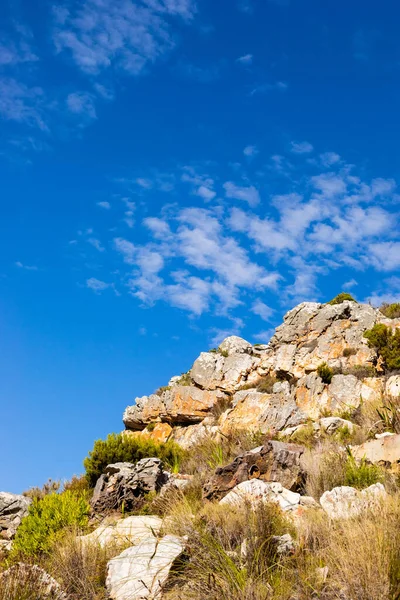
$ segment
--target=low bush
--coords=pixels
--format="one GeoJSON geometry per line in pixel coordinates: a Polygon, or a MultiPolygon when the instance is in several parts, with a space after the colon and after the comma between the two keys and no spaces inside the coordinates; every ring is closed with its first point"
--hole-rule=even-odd
{"type": "Polygon", "coordinates": [[[365,331],[364,336],[368,341],[368,345],[376,350],[384,365],[387,370],[393,370],[400,369],[400,329],[393,330],[382,323],[377,323],[372,329],[365,331]]]}
{"type": "Polygon", "coordinates": [[[343,350],[343,357],[349,357],[357,354],[357,348],[349,347],[348,347],[343,350]]]}
{"type": "Polygon", "coordinates": [[[182,374],[180,378],[176,383],[178,385],[184,386],[188,386],[192,385],[192,381],[190,373],[190,371],[187,372],[182,374]]]}
{"type": "Polygon", "coordinates": [[[351,301],[356,302],[356,301],[351,295],[351,294],[345,292],[341,292],[335,297],[326,304],[333,305],[339,304],[345,301],[351,301]]]}
{"type": "Polygon", "coordinates": [[[41,499],[35,498],[29,508],[29,513],[22,521],[17,531],[11,553],[11,560],[27,557],[35,557],[43,553],[49,553],[54,545],[65,533],[68,528],[74,527],[83,529],[88,525],[89,506],[86,494],[79,494],[68,490],[60,494],[54,493],[45,496],[41,499]]]}
{"type": "Polygon", "coordinates": [[[158,443],[148,439],[121,434],[111,434],[104,440],[99,440],[95,441],[93,449],[85,459],[84,464],[87,479],[90,487],[93,487],[107,465],[118,462],[126,462],[135,463],[139,460],[148,457],[156,457],[161,459],[164,463],[166,467],[177,470],[184,455],[184,451],[179,445],[172,441],[168,441],[165,443],[158,443]]]}
{"type": "Polygon", "coordinates": [[[367,487],[384,479],[384,472],[380,467],[368,463],[364,460],[357,462],[349,450],[345,450],[333,441],[323,440],[319,446],[314,447],[312,451],[307,450],[304,457],[306,468],[308,475],[306,485],[306,492],[317,500],[319,500],[323,493],[335,487],[346,485],[360,489],[367,487]]]}
{"type": "Polygon", "coordinates": [[[343,370],[341,374],[348,375],[353,375],[359,379],[363,379],[367,377],[376,377],[376,371],[374,367],[370,365],[354,365],[343,370]]]}
{"type": "Polygon", "coordinates": [[[61,485],[59,481],[54,481],[50,479],[41,487],[34,487],[27,490],[23,492],[23,495],[32,499],[41,499],[47,495],[53,493],[57,492],[60,488],[61,485]]]}
{"type": "Polygon", "coordinates": [[[160,396],[165,392],[170,390],[171,388],[172,387],[168,385],[166,386],[161,386],[153,393],[156,395],[160,396]]]}
{"type": "Polygon", "coordinates": [[[330,384],[334,373],[333,369],[332,369],[328,366],[326,362],[324,362],[319,365],[317,369],[317,372],[319,376],[320,376],[324,384],[330,384]]]}
{"type": "Polygon", "coordinates": [[[259,379],[257,385],[257,390],[258,392],[267,393],[269,394],[273,392],[273,386],[277,383],[277,379],[273,376],[272,375],[268,375],[264,377],[259,379]]]}
{"type": "Polygon", "coordinates": [[[398,318],[400,317],[400,303],[394,303],[390,304],[386,303],[383,303],[380,307],[379,309],[381,313],[383,313],[386,317],[391,319],[398,318]]]}

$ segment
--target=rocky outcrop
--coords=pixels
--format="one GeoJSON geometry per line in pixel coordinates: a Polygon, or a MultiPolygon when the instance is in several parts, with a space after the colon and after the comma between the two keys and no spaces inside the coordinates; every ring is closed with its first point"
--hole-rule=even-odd
{"type": "Polygon", "coordinates": [[[384,486],[380,482],[360,491],[348,486],[341,486],[325,492],[320,499],[320,503],[323,509],[331,519],[342,518],[349,518],[357,516],[363,511],[369,509],[378,507],[380,502],[387,496],[384,486]]]}
{"type": "Polygon", "coordinates": [[[140,501],[144,495],[150,492],[158,492],[161,488],[168,480],[168,474],[163,471],[162,462],[156,458],[146,458],[139,461],[135,464],[127,463],[117,463],[106,466],[105,473],[101,475],[96,484],[91,502],[92,508],[98,513],[105,513],[122,507],[123,504],[125,511],[129,511],[139,507],[140,501]]]}
{"type": "Polygon", "coordinates": [[[0,492],[0,541],[3,541],[2,546],[7,548],[11,545],[10,542],[15,535],[17,529],[21,522],[22,518],[28,514],[29,506],[32,500],[22,495],[17,495],[5,492],[0,492]]]}
{"type": "Polygon", "coordinates": [[[268,433],[275,433],[304,423],[309,419],[316,421],[322,417],[339,416],[356,411],[363,401],[378,401],[382,394],[398,395],[400,387],[400,376],[391,377],[386,383],[383,376],[375,376],[373,368],[377,361],[377,356],[364,337],[365,331],[380,322],[400,328],[400,320],[389,320],[378,310],[368,305],[345,301],[335,305],[306,302],[289,311],[268,344],[254,346],[245,340],[236,336],[227,337],[216,351],[201,352],[188,373],[180,377],[173,377],[166,388],[161,389],[159,393],[137,398],[134,405],[127,408],[124,414],[125,427],[135,435],[143,435],[159,441],[174,439],[187,448],[196,443],[206,435],[217,437],[238,429],[268,433]],[[324,362],[334,371],[330,383],[324,382],[318,374],[318,367],[324,362]]]}
{"type": "Polygon", "coordinates": [[[303,486],[305,474],[301,464],[301,458],[305,448],[301,446],[275,441],[269,441],[263,446],[239,456],[230,464],[224,467],[217,468],[214,475],[204,486],[204,496],[208,499],[221,499],[237,485],[252,479],[274,482],[279,482],[290,490],[300,490],[303,486]]]}
{"type": "Polygon", "coordinates": [[[147,599],[155,600],[161,597],[162,586],[168,577],[169,572],[174,562],[184,551],[184,542],[181,538],[171,535],[167,535],[159,540],[153,536],[146,539],[137,545],[127,549],[108,563],[106,586],[111,600],[142,600],[147,599]]]}

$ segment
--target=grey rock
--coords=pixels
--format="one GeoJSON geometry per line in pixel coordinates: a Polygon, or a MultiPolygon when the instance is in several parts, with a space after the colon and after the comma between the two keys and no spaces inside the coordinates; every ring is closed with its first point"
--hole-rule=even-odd
{"type": "Polygon", "coordinates": [[[178,536],[168,535],[159,540],[153,537],[144,540],[140,543],[126,550],[108,562],[106,585],[111,600],[141,600],[148,599],[155,600],[161,598],[163,585],[167,579],[173,562],[184,552],[185,544],[183,539],[178,536]]]}
{"type": "Polygon", "coordinates": [[[229,356],[233,354],[239,354],[243,353],[252,354],[253,348],[251,344],[242,338],[237,336],[228,337],[220,344],[219,349],[221,351],[228,354],[229,356]]]}
{"type": "Polygon", "coordinates": [[[245,503],[250,505],[254,509],[261,501],[266,503],[275,502],[280,506],[282,510],[287,511],[293,510],[299,505],[300,499],[300,494],[289,490],[285,488],[278,482],[266,482],[259,479],[252,479],[243,482],[234,487],[229,493],[220,500],[220,505],[237,506],[245,503]]]}
{"type": "Polygon", "coordinates": [[[294,541],[289,532],[285,534],[280,536],[272,536],[272,540],[275,545],[276,543],[276,551],[279,556],[285,556],[293,554],[295,552],[296,546],[294,541]]]}
{"type": "Polygon", "coordinates": [[[332,407],[344,409],[353,408],[358,408],[361,401],[361,395],[362,383],[353,375],[334,375],[328,389],[329,389],[329,393],[332,398],[332,407]]]}
{"type": "Polygon", "coordinates": [[[356,428],[355,424],[348,420],[337,417],[324,417],[319,420],[319,428],[323,431],[328,434],[332,434],[336,432],[340,428],[347,428],[351,434],[356,428]]]}
{"type": "Polygon", "coordinates": [[[380,503],[387,495],[384,487],[381,483],[377,483],[366,488],[360,491],[348,486],[335,487],[330,491],[326,491],[320,499],[320,503],[323,509],[328,515],[332,519],[340,518],[344,519],[357,516],[366,509],[378,508],[380,503]]]}
{"type": "Polygon", "coordinates": [[[21,495],[17,495],[6,492],[0,492],[0,538],[10,540],[15,536],[16,531],[22,520],[28,513],[29,507],[32,501],[31,499],[21,495]]]}
{"type": "Polygon", "coordinates": [[[139,461],[135,464],[127,463],[117,463],[106,466],[105,472],[99,479],[96,484],[91,503],[92,508],[99,513],[105,513],[120,508],[123,504],[126,512],[138,507],[145,494],[152,492],[158,492],[167,481],[167,478],[163,469],[162,462],[156,458],[146,458],[139,461]]]}

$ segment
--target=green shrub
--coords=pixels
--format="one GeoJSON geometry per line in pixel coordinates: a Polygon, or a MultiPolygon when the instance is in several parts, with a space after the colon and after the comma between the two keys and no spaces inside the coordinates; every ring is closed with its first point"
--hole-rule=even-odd
{"type": "Polygon", "coordinates": [[[351,294],[345,292],[341,292],[335,297],[326,304],[334,305],[339,304],[345,301],[351,301],[356,302],[356,301],[351,295],[351,294]]]}
{"type": "Polygon", "coordinates": [[[376,465],[368,463],[366,459],[363,458],[358,464],[349,450],[345,468],[343,485],[354,487],[358,489],[363,489],[383,480],[382,470],[376,465]]]}
{"type": "Polygon", "coordinates": [[[192,385],[192,381],[190,373],[190,371],[187,372],[182,374],[180,378],[176,383],[178,385],[184,386],[188,386],[192,385]]]}
{"type": "Polygon", "coordinates": [[[159,458],[164,462],[166,466],[176,470],[178,467],[184,453],[181,447],[173,441],[168,441],[165,443],[158,443],[148,439],[120,434],[109,434],[106,440],[99,440],[95,441],[93,449],[84,460],[84,465],[89,485],[93,487],[107,465],[118,462],[126,462],[135,463],[139,460],[148,457],[155,457],[159,458]]]}
{"type": "Polygon", "coordinates": [[[376,350],[378,354],[384,362],[384,366],[389,370],[400,369],[400,330],[396,328],[395,332],[389,327],[381,323],[377,323],[372,329],[365,331],[364,336],[368,341],[368,345],[376,350]]]}
{"type": "Polygon", "coordinates": [[[165,386],[162,386],[157,389],[154,393],[156,395],[160,396],[165,392],[170,390],[171,388],[171,386],[167,386],[169,385],[165,386]]]}
{"type": "Polygon", "coordinates": [[[380,307],[379,309],[381,313],[383,313],[386,317],[391,319],[398,318],[400,317],[400,303],[394,303],[390,304],[386,303],[383,303],[380,307]]]}
{"type": "Polygon", "coordinates": [[[29,513],[22,521],[17,531],[11,554],[11,560],[25,557],[23,556],[33,557],[43,553],[49,553],[54,543],[64,535],[69,527],[84,529],[88,523],[89,506],[86,493],[76,493],[68,490],[60,494],[54,493],[45,496],[41,499],[35,498],[29,508],[29,513]]]}
{"type": "Polygon", "coordinates": [[[321,378],[323,382],[323,383],[330,384],[333,376],[334,375],[334,371],[328,366],[326,362],[324,362],[319,365],[317,369],[317,373],[321,378]]]}
{"type": "Polygon", "coordinates": [[[374,367],[370,365],[355,365],[343,370],[343,375],[353,375],[359,379],[363,379],[367,377],[372,377],[376,376],[376,371],[374,367]]]}
{"type": "Polygon", "coordinates": [[[348,347],[343,350],[343,357],[349,357],[357,354],[357,348],[349,347],[348,347]]]}
{"type": "Polygon", "coordinates": [[[384,398],[382,406],[376,409],[376,411],[385,430],[395,433],[400,434],[400,397],[395,398],[384,398]]]}

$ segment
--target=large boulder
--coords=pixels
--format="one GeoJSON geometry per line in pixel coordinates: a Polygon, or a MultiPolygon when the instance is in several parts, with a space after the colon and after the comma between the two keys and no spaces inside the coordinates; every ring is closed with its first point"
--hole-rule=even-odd
{"type": "Polygon", "coordinates": [[[241,483],[236,486],[225,496],[220,500],[219,504],[230,506],[239,506],[245,503],[255,509],[260,502],[268,503],[271,502],[277,503],[284,511],[294,510],[300,504],[300,494],[289,490],[285,488],[278,482],[266,482],[259,479],[252,479],[241,483]]]}
{"type": "Polygon", "coordinates": [[[323,509],[328,515],[332,519],[340,518],[344,519],[357,516],[365,510],[379,507],[379,503],[386,498],[387,495],[384,487],[381,483],[377,483],[366,488],[360,491],[348,486],[335,487],[330,491],[326,491],[320,499],[320,503],[323,509]]]}
{"type": "Polygon", "coordinates": [[[271,393],[273,394],[261,393],[251,389],[235,392],[232,403],[232,408],[225,412],[222,416],[219,423],[220,428],[223,434],[227,434],[232,430],[243,429],[247,430],[260,431],[264,433],[281,431],[282,429],[298,425],[305,420],[305,416],[298,407],[293,397],[289,396],[284,393],[271,393]]]}
{"type": "Polygon", "coordinates": [[[161,597],[163,585],[167,579],[172,565],[184,550],[184,542],[181,538],[171,535],[167,535],[160,540],[152,536],[129,548],[108,562],[106,585],[110,600],[141,600],[148,599],[155,600],[161,597]]]}
{"type": "Polygon", "coordinates": [[[356,459],[361,460],[363,457],[372,463],[393,464],[400,463],[400,434],[395,435],[389,435],[376,439],[370,440],[358,446],[354,446],[352,449],[353,454],[356,459]]]}
{"type": "Polygon", "coordinates": [[[248,376],[260,363],[260,358],[248,353],[241,352],[235,352],[231,349],[228,355],[224,356],[217,352],[202,352],[199,357],[195,362],[191,370],[191,376],[194,382],[201,388],[210,390],[221,389],[227,392],[232,392],[238,389],[246,380],[248,376]]]}
{"type": "Polygon", "coordinates": [[[161,460],[157,458],[146,458],[139,461],[135,464],[127,463],[117,463],[106,466],[105,473],[101,475],[96,484],[91,502],[92,508],[98,513],[107,512],[117,509],[124,505],[124,509],[128,511],[132,510],[140,505],[140,501],[148,492],[158,492],[161,488],[168,480],[168,474],[164,472],[161,460]]]}
{"type": "Polygon", "coordinates": [[[15,535],[17,529],[20,524],[22,519],[28,514],[29,506],[32,501],[31,499],[21,495],[17,495],[6,492],[0,492],[0,539],[5,540],[11,540],[15,535]]]}
{"type": "Polygon", "coordinates": [[[269,441],[263,446],[239,456],[230,464],[216,469],[215,473],[205,485],[203,491],[206,499],[221,499],[237,485],[250,479],[258,479],[270,482],[279,482],[285,487],[293,491],[302,489],[305,478],[305,473],[300,462],[305,449],[301,446],[277,441],[269,441]]]}
{"type": "Polygon", "coordinates": [[[162,521],[158,516],[131,516],[126,518],[118,520],[116,523],[107,525],[105,524],[101,525],[92,532],[79,538],[84,547],[94,544],[102,547],[113,546],[118,546],[126,544],[137,544],[148,538],[152,535],[158,535],[161,529],[162,521]]]}
{"type": "Polygon", "coordinates": [[[229,397],[220,390],[203,390],[193,386],[174,385],[169,389],[164,390],[160,395],[154,394],[148,397],[137,398],[135,405],[126,408],[123,418],[124,423],[127,429],[136,430],[143,430],[150,422],[162,421],[173,424],[192,424],[201,422],[205,418],[213,414],[213,410],[226,403],[229,397]]]}

